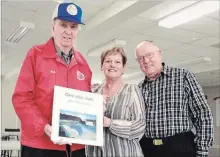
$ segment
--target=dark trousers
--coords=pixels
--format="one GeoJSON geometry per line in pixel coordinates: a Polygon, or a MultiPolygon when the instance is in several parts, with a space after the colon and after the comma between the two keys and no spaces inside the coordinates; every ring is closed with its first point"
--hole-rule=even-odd
{"type": "MultiPolygon", "coordinates": [[[[21,148],[21,157],[67,157],[67,153],[66,151],[50,150],[41,149],[33,148],[22,145],[21,148]]],[[[70,154],[73,155],[70,157],[85,157],[85,149],[81,149],[79,150],[74,151],[70,154]]]]}
{"type": "Polygon", "coordinates": [[[188,132],[186,133],[180,134],[162,139],[163,144],[161,145],[155,145],[154,143],[154,139],[143,137],[140,142],[141,147],[145,157],[196,157],[196,146],[194,143],[194,139],[195,137],[193,133],[192,132],[188,132]]]}

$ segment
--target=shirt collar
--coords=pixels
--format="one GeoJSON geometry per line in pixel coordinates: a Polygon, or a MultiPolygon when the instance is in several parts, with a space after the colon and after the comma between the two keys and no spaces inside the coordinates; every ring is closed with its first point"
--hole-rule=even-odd
{"type": "Polygon", "coordinates": [[[66,54],[63,52],[62,51],[54,42],[55,48],[57,53],[60,57],[64,55],[64,56],[68,56],[68,57],[72,56],[73,52],[72,54],[72,49],[70,50],[68,54],[66,54]]]}
{"type": "MultiPolygon", "coordinates": [[[[59,54],[57,53],[56,52],[56,46],[53,40],[53,37],[51,37],[44,46],[43,55],[44,58],[57,58],[55,57],[59,54]]],[[[88,65],[85,59],[84,58],[78,51],[74,50],[74,47],[73,49],[72,47],[71,52],[74,56],[75,59],[77,63],[79,63],[83,65],[88,65]]]]}
{"type": "Polygon", "coordinates": [[[167,76],[170,76],[169,71],[169,67],[163,62],[162,64],[163,68],[162,72],[160,72],[167,76]]]}

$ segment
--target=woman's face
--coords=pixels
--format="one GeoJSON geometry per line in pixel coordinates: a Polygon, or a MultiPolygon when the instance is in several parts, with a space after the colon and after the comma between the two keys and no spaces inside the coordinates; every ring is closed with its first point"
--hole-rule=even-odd
{"type": "Polygon", "coordinates": [[[124,73],[125,69],[125,68],[124,64],[123,66],[122,55],[118,53],[116,54],[110,54],[106,56],[103,62],[103,64],[101,68],[104,73],[105,77],[110,78],[117,78],[122,77],[120,76],[124,73]]]}

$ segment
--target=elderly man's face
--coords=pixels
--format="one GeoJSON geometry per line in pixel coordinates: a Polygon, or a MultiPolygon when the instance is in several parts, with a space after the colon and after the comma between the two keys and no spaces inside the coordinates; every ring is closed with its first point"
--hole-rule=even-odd
{"type": "Polygon", "coordinates": [[[52,32],[54,39],[54,40],[56,44],[61,50],[64,49],[71,49],[73,47],[75,39],[78,33],[79,29],[79,25],[76,23],[64,21],[65,20],[56,19],[53,24],[53,28],[52,32]]]}
{"type": "Polygon", "coordinates": [[[144,74],[150,78],[155,76],[156,75],[161,72],[162,67],[161,62],[162,64],[162,58],[160,50],[155,46],[153,44],[149,43],[150,44],[144,44],[137,47],[136,51],[137,59],[139,63],[141,69],[144,74]]]}

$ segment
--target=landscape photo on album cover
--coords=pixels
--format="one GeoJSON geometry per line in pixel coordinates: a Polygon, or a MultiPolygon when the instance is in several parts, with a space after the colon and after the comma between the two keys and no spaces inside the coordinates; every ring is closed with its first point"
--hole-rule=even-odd
{"type": "Polygon", "coordinates": [[[96,115],[87,114],[78,112],[73,112],[68,110],[62,109],[60,111],[59,130],[59,136],[62,137],[73,138],[77,139],[90,140],[96,140],[96,115]]]}

